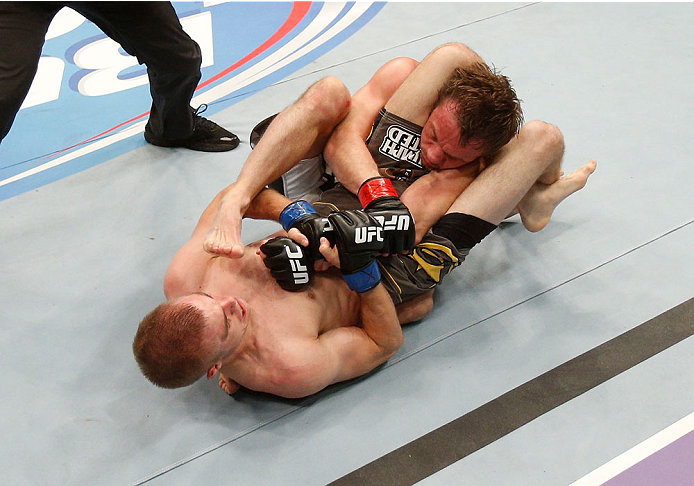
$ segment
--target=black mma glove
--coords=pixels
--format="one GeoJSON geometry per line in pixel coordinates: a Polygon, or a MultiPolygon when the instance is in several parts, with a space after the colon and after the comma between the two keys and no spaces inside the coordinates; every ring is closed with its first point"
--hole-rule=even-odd
{"type": "Polygon", "coordinates": [[[259,247],[266,256],[263,261],[273,277],[283,289],[290,291],[299,291],[307,287],[314,272],[313,266],[314,260],[305,248],[287,237],[276,237],[269,240],[259,247]]]}
{"type": "Polygon", "coordinates": [[[308,238],[309,242],[308,248],[314,260],[325,259],[319,250],[320,242],[320,237],[326,237],[330,243],[330,247],[335,245],[335,237],[333,229],[327,218],[321,217],[311,205],[307,201],[301,200],[290,204],[284,209],[280,215],[280,223],[286,232],[293,227],[297,229],[308,238]]]}
{"type": "Polygon", "coordinates": [[[401,202],[395,189],[390,179],[383,177],[375,177],[365,181],[359,188],[358,197],[365,211],[376,219],[384,229],[384,242],[383,253],[400,253],[411,250],[415,243],[415,226],[414,221],[407,207],[401,202]]]}
{"type": "Polygon", "coordinates": [[[350,289],[361,293],[373,289],[380,282],[381,276],[375,257],[383,248],[383,229],[377,221],[365,212],[348,210],[332,213],[329,217],[336,234],[336,243],[340,259],[341,272],[350,289]]]}

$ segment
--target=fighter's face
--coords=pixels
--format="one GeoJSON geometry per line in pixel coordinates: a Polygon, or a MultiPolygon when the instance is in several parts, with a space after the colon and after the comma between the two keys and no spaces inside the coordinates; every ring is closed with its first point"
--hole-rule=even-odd
{"type": "Polygon", "coordinates": [[[232,352],[237,342],[240,330],[246,326],[247,322],[248,307],[245,301],[232,297],[216,297],[203,293],[195,293],[183,299],[201,310],[205,316],[206,332],[210,342],[216,344],[220,353],[225,354],[232,352]]]}
{"type": "Polygon", "coordinates": [[[479,158],[484,152],[482,144],[476,141],[472,140],[461,146],[460,141],[460,129],[454,112],[455,104],[449,100],[442,103],[433,110],[423,128],[421,139],[421,156],[423,164],[426,168],[440,170],[458,168],[479,158]]]}

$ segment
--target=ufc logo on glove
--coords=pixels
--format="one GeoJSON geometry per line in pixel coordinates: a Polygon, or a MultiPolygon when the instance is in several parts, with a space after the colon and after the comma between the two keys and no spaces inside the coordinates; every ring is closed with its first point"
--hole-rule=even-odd
{"type": "Polygon", "coordinates": [[[387,221],[385,216],[381,215],[374,214],[373,216],[381,225],[385,231],[391,231],[396,230],[400,231],[409,229],[410,217],[409,215],[392,215],[387,221]]]}
{"type": "Polygon", "coordinates": [[[289,260],[295,284],[299,285],[304,284],[309,282],[309,276],[307,266],[301,263],[301,258],[303,258],[303,254],[302,250],[298,248],[293,251],[289,246],[285,246],[285,251],[289,260]]]}
{"type": "Polygon", "coordinates": [[[379,226],[370,226],[366,227],[361,227],[355,228],[355,238],[354,240],[356,244],[360,244],[368,242],[376,241],[383,242],[383,233],[382,235],[383,228],[379,226]]]}

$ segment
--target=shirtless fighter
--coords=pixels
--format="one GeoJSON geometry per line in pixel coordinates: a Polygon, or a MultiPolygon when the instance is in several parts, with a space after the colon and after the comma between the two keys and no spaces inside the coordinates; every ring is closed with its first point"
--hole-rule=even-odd
{"type": "MultiPolygon", "coordinates": [[[[342,128],[349,129],[352,112],[360,113],[360,101],[372,97],[377,86],[394,79],[393,72],[380,83],[368,84],[351,100],[342,83],[330,76],[313,85],[295,104],[277,116],[249,158],[236,183],[223,190],[205,210],[191,238],[174,257],[163,282],[167,301],[149,314],[140,325],[132,348],[143,373],[157,385],[171,388],[189,385],[200,377],[220,375],[220,384],[230,394],[239,386],[289,397],[313,394],[328,385],[364,374],[383,362],[397,350],[402,340],[400,324],[423,318],[433,307],[432,290],[448,272],[460,264],[471,247],[518,208],[528,229],[541,229],[559,202],[583,186],[595,167],[594,160],[567,177],[560,177],[564,142],[557,128],[542,122],[530,122],[499,150],[490,150],[491,142],[461,142],[462,136],[451,130],[452,107],[434,100],[422,134],[422,148],[425,173],[405,188],[399,197],[416,222],[417,244],[410,259],[394,256],[373,258],[378,249],[357,244],[353,234],[362,229],[376,228],[369,214],[369,204],[382,197],[398,198],[369,187],[364,212],[337,212],[327,218],[337,232],[335,249],[320,235],[299,234],[295,225],[310,208],[261,187],[268,180],[273,180],[306,155],[339,146],[342,128]],[[283,220],[293,239],[308,247],[320,242],[320,253],[327,262],[343,268],[317,272],[306,291],[288,292],[301,270],[310,266],[312,253],[286,239],[270,241],[260,250],[260,242],[244,247],[237,238],[242,217],[283,220]],[[258,184],[251,176],[265,161],[266,169],[258,184]],[[493,160],[482,172],[479,157],[486,155],[493,160]]],[[[437,49],[418,66],[437,58],[440,66],[459,65],[475,53],[457,43],[437,49]]],[[[355,167],[332,168],[348,189],[361,179],[355,167]]],[[[405,88],[424,71],[414,68],[393,83],[405,88]]],[[[415,62],[396,60],[381,68],[371,81],[390,70],[415,62]]],[[[399,90],[392,87],[385,100],[397,100],[399,90]]],[[[444,69],[449,77],[453,69],[444,69]]]]}
{"type": "MultiPolygon", "coordinates": [[[[221,191],[204,212],[191,238],[175,255],[165,275],[164,291],[168,300],[149,314],[140,325],[133,344],[134,354],[144,374],[157,385],[169,388],[188,386],[204,375],[211,380],[218,372],[220,384],[227,393],[233,393],[239,386],[287,397],[303,397],[314,393],[331,384],[356,377],[373,369],[394,354],[402,343],[401,324],[422,319],[433,307],[432,292],[424,292],[395,306],[383,278],[372,288],[352,285],[353,291],[335,268],[316,273],[307,291],[297,292],[286,291],[275,281],[263,261],[259,242],[246,246],[241,258],[226,258],[203,251],[202,244],[225,191],[221,191]]],[[[265,190],[248,206],[248,217],[276,219],[290,201],[272,190],[265,190]]],[[[320,250],[328,262],[338,265],[348,260],[353,268],[369,269],[375,251],[368,249],[362,253],[360,263],[340,251],[339,259],[323,237],[320,250]]],[[[517,196],[497,196],[496,190],[507,186],[500,184],[475,193],[487,194],[488,199],[503,199],[506,209],[511,210],[518,201],[517,196]]],[[[390,257],[381,259],[383,275],[396,274],[398,258],[390,257]]],[[[478,208],[501,207],[502,201],[492,204],[477,203],[478,208]]],[[[504,176],[525,175],[509,166],[504,176]]],[[[539,210],[544,212],[546,203],[539,196],[536,201],[539,210]]],[[[520,167],[513,158],[502,164],[520,167]]],[[[483,182],[485,171],[470,186],[483,182]]],[[[493,211],[478,214],[492,218],[493,211]]],[[[415,208],[412,216],[419,217],[415,208]]]]}

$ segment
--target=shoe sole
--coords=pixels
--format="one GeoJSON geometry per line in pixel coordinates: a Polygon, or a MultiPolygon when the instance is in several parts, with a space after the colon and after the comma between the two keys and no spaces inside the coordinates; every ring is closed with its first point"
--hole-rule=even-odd
{"type": "Polygon", "coordinates": [[[230,151],[236,148],[239,144],[238,138],[237,140],[223,144],[219,143],[211,144],[198,143],[194,143],[183,145],[185,147],[192,150],[207,152],[221,152],[230,151]]]}
{"type": "Polygon", "coordinates": [[[191,150],[207,152],[221,152],[230,151],[236,148],[239,144],[239,140],[238,138],[230,142],[220,143],[199,143],[197,142],[189,143],[165,140],[156,138],[149,135],[145,132],[144,137],[147,142],[153,145],[168,148],[176,148],[178,147],[187,148],[191,150]]]}

